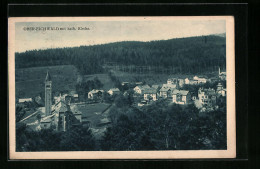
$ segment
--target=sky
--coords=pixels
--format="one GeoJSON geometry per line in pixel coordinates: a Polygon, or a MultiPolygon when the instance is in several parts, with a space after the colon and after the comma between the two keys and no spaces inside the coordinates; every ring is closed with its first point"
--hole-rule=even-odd
{"type": "Polygon", "coordinates": [[[129,21],[122,20],[120,21],[93,21],[65,22],[16,22],[15,27],[15,52],[23,52],[29,50],[39,49],[56,48],[80,46],[84,46],[114,42],[125,41],[142,41],[165,40],[169,39],[204,35],[215,34],[221,34],[226,32],[226,27],[225,20],[165,20],[129,21]],[[34,28],[38,27],[42,28],[51,27],[59,28],[59,30],[48,30],[28,31],[27,27],[34,28]],[[78,30],[78,27],[87,28],[86,30],[78,30]],[[70,30],[67,28],[74,28],[77,30],[70,30]],[[65,30],[61,30],[61,28],[65,28],[65,30]]]}

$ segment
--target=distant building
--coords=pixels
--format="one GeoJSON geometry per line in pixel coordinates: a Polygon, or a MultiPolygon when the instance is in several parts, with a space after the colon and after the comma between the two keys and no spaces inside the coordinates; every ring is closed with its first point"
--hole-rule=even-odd
{"type": "Polygon", "coordinates": [[[224,80],[226,80],[226,72],[221,72],[219,67],[219,79],[224,80]]]}
{"type": "Polygon", "coordinates": [[[45,80],[45,115],[47,116],[51,114],[52,100],[52,82],[51,77],[49,73],[49,72],[48,70],[45,80]]]}
{"type": "Polygon", "coordinates": [[[172,78],[171,78],[167,80],[167,84],[170,85],[172,84],[176,85],[177,88],[182,87],[183,87],[184,83],[185,83],[184,79],[172,78]]]}
{"type": "Polygon", "coordinates": [[[206,89],[200,88],[198,91],[198,98],[200,103],[203,104],[208,105],[212,105],[216,104],[216,93],[214,89],[206,89]]]}
{"type": "Polygon", "coordinates": [[[176,84],[163,84],[162,88],[159,90],[159,93],[160,97],[164,98],[168,98],[172,96],[171,93],[175,88],[176,90],[176,84]]]}
{"type": "Polygon", "coordinates": [[[205,78],[201,78],[197,76],[194,76],[193,78],[193,82],[196,84],[200,84],[208,82],[207,81],[207,79],[205,78]]]}
{"type": "Polygon", "coordinates": [[[189,92],[190,91],[182,90],[176,90],[178,89],[172,91],[172,99],[173,103],[180,104],[187,104],[191,103],[191,96],[189,92]]]}
{"type": "Polygon", "coordinates": [[[142,85],[144,83],[142,82],[135,82],[136,85],[142,85]]]}
{"type": "Polygon", "coordinates": [[[219,96],[221,95],[222,96],[226,96],[226,89],[224,89],[221,83],[218,83],[217,87],[216,92],[219,96]]]}
{"type": "Polygon", "coordinates": [[[185,80],[183,79],[178,79],[178,81],[179,87],[183,87],[184,83],[185,85],[185,80]]]}
{"type": "Polygon", "coordinates": [[[105,91],[101,90],[94,89],[88,93],[88,99],[93,99],[91,100],[95,99],[99,99],[102,98],[104,92],[105,91]]]}
{"type": "Polygon", "coordinates": [[[19,103],[32,102],[32,98],[23,98],[21,99],[18,100],[19,103]]]}
{"type": "Polygon", "coordinates": [[[190,82],[188,78],[185,78],[184,83],[186,84],[190,84],[190,82]]]}
{"type": "Polygon", "coordinates": [[[150,86],[148,85],[139,85],[137,86],[133,89],[136,94],[143,94],[143,91],[147,89],[150,89],[150,86]]]}
{"type": "Polygon", "coordinates": [[[109,90],[108,91],[107,93],[111,95],[116,95],[120,93],[120,90],[117,88],[113,88],[109,90]]]}
{"type": "Polygon", "coordinates": [[[130,83],[128,82],[122,82],[121,84],[122,86],[127,85],[130,83]]]}
{"type": "Polygon", "coordinates": [[[156,101],[157,99],[157,90],[154,88],[148,88],[150,89],[145,89],[143,92],[144,96],[144,100],[145,100],[152,101],[150,100],[156,101]]]}
{"type": "Polygon", "coordinates": [[[79,101],[79,97],[78,94],[74,94],[73,97],[75,102],[78,102],[79,101]]]}

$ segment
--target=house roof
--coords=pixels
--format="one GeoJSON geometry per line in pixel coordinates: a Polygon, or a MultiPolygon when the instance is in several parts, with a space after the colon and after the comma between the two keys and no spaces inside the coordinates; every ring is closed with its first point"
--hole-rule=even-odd
{"type": "Polygon", "coordinates": [[[172,91],[172,94],[175,95],[177,94],[186,95],[190,92],[186,90],[178,90],[176,89],[172,91]]]}
{"type": "Polygon", "coordinates": [[[60,112],[64,112],[69,111],[69,109],[67,105],[65,105],[67,104],[62,101],[61,101],[59,102],[55,105],[54,111],[58,112],[56,113],[60,112]]]}
{"type": "Polygon", "coordinates": [[[202,92],[206,93],[204,94],[207,95],[215,95],[216,94],[214,89],[202,89],[202,92]]]}
{"type": "Polygon", "coordinates": [[[159,85],[152,85],[152,88],[158,89],[159,85]]]}
{"type": "Polygon", "coordinates": [[[146,89],[142,92],[145,94],[156,94],[157,92],[158,91],[154,88],[148,88],[150,89],[146,89]]]}
{"type": "Polygon", "coordinates": [[[111,88],[110,91],[117,92],[121,91],[117,88],[111,88]]]}
{"type": "Polygon", "coordinates": [[[41,119],[41,123],[48,123],[52,121],[52,117],[56,114],[52,114],[52,115],[47,116],[41,119]]]}
{"type": "Polygon", "coordinates": [[[163,92],[164,91],[168,91],[176,88],[176,84],[163,84],[162,88],[159,90],[163,92]]]}
{"type": "Polygon", "coordinates": [[[138,87],[141,91],[142,89],[142,91],[150,88],[150,86],[148,85],[137,85],[139,86],[135,86],[138,87]]]}
{"type": "Polygon", "coordinates": [[[32,99],[33,98],[22,98],[24,99],[19,99],[19,103],[27,102],[30,101],[31,103],[32,99]]]}
{"type": "Polygon", "coordinates": [[[92,90],[88,93],[93,93],[94,94],[100,92],[105,92],[102,90],[94,89],[92,90]]]}

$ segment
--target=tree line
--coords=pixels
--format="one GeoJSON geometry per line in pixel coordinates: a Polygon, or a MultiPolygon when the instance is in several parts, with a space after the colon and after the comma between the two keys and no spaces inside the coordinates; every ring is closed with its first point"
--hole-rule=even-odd
{"type": "Polygon", "coordinates": [[[226,45],[224,37],[209,35],[211,36],[204,36],[184,38],[146,42],[129,41],[125,42],[119,42],[100,45],[85,46],[66,48],[62,48],[39,50],[33,50],[15,54],[16,64],[16,68],[22,68],[44,66],[67,65],[75,65],[82,74],[91,74],[100,73],[105,71],[104,66],[113,63],[113,65],[136,66],[149,66],[158,71],[162,69],[171,70],[175,73],[202,73],[208,71],[216,71],[218,67],[224,68],[226,63],[226,45]]]}

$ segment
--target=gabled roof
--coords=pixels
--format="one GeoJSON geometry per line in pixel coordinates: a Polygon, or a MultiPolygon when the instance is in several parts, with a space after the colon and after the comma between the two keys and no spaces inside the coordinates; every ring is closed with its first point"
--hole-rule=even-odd
{"type": "Polygon", "coordinates": [[[177,94],[186,95],[190,92],[189,91],[183,90],[178,90],[176,89],[172,91],[172,94],[175,95],[177,94]]]}
{"type": "Polygon", "coordinates": [[[139,87],[138,88],[143,91],[144,90],[149,89],[151,87],[148,85],[139,85],[135,87],[135,88],[139,87]]]}
{"type": "Polygon", "coordinates": [[[28,102],[32,102],[32,98],[22,98],[24,99],[19,99],[19,103],[28,102]]]}
{"type": "Polygon", "coordinates": [[[156,94],[157,92],[158,91],[154,88],[148,88],[150,89],[146,89],[142,92],[145,94],[156,94]]]}
{"type": "Polygon", "coordinates": [[[163,84],[162,88],[159,90],[162,92],[171,90],[176,88],[176,84],[163,84]]]}
{"type": "Polygon", "coordinates": [[[93,93],[94,94],[99,92],[103,92],[105,91],[101,90],[94,89],[92,90],[88,93],[93,93]]]}
{"type": "Polygon", "coordinates": [[[158,89],[159,85],[152,85],[152,88],[158,89]]]}
{"type": "Polygon", "coordinates": [[[52,115],[47,116],[41,119],[41,123],[48,123],[52,121],[52,117],[56,114],[52,114],[52,115]]]}
{"type": "Polygon", "coordinates": [[[51,81],[51,77],[49,71],[47,71],[47,75],[46,76],[45,81],[51,81]]]}
{"type": "Polygon", "coordinates": [[[108,91],[118,92],[121,91],[117,88],[112,88],[108,91]]]}
{"type": "Polygon", "coordinates": [[[211,88],[207,89],[202,89],[200,90],[206,94],[204,95],[215,95],[216,94],[214,89],[209,89],[211,88]]]}
{"type": "Polygon", "coordinates": [[[54,111],[58,112],[56,113],[60,112],[64,112],[69,111],[69,109],[67,105],[62,101],[58,102],[55,106],[55,110],[54,111]]]}

